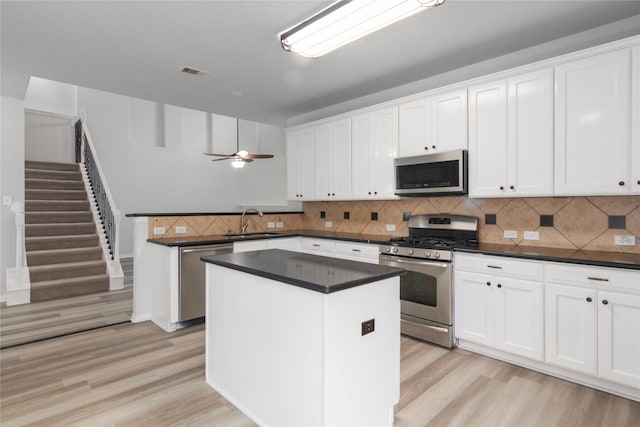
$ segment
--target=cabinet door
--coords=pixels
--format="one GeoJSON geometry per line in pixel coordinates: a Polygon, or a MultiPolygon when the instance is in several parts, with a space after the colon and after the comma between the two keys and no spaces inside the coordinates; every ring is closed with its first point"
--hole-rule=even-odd
{"type": "Polygon", "coordinates": [[[314,137],[312,128],[287,132],[287,196],[289,200],[313,200],[314,186],[314,137]]]}
{"type": "Polygon", "coordinates": [[[300,200],[301,195],[300,184],[301,181],[300,176],[300,154],[299,131],[288,131],[286,135],[287,153],[287,198],[290,200],[300,200]]]}
{"type": "Polygon", "coordinates": [[[314,194],[316,200],[331,200],[332,166],[331,162],[332,158],[331,127],[330,123],[314,127],[315,144],[314,142],[315,166],[314,194]]]}
{"type": "Polygon", "coordinates": [[[521,75],[508,80],[508,182],[508,192],[515,196],[553,196],[553,69],[546,69],[521,75]]]}
{"type": "Polygon", "coordinates": [[[351,198],[351,117],[331,123],[331,130],[332,134],[331,143],[331,182],[331,188],[332,198],[337,199],[346,200],[351,198]]]}
{"type": "Polygon", "coordinates": [[[497,277],[494,291],[496,298],[495,310],[496,318],[496,339],[495,344],[498,349],[522,356],[537,360],[543,360],[543,312],[542,283],[508,278],[497,277]]]}
{"type": "Polygon", "coordinates": [[[508,196],[507,177],[507,103],[506,94],[507,88],[505,79],[469,88],[469,197],[508,196]]]}
{"type": "Polygon", "coordinates": [[[556,66],[555,130],[555,195],[588,195],[627,194],[631,192],[630,171],[630,49],[624,49],[556,66]]]}
{"type": "Polygon", "coordinates": [[[589,289],[551,284],[547,284],[545,288],[545,355],[546,362],[592,375],[596,375],[596,336],[597,332],[596,311],[596,291],[589,289]]]}
{"type": "Polygon", "coordinates": [[[300,130],[299,137],[299,154],[300,156],[298,160],[299,166],[299,181],[300,200],[314,200],[314,182],[315,178],[314,155],[314,133],[312,128],[300,130]]]}
{"type": "Polygon", "coordinates": [[[601,377],[636,388],[640,388],[640,296],[600,291],[598,295],[598,372],[601,377]]]}
{"type": "Polygon", "coordinates": [[[467,132],[468,128],[467,115],[467,93],[466,89],[431,96],[430,101],[431,110],[430,119],[427,125],[427,146],[431,149],[438,152],[459,149],[467,149],[468,145],[467,132]]]}
{"type": "Polygon", "coordinates": [[[414,156],[428,154],[434,150],[426,145],[427,137],[427,121],[430,114],[430,105],[428,99],[425,97],[404,103],[399,105],[399,146],[398,151],[399,157],[414,156]]]}
{"type": "Polygon", "coordinates": [[[394,106],[373,112],[373,149],[370,154],[372,161],[372,166],[370,172],[370,179],[373,185],[371,189],[373,193],[373,198],[379,198],[392,199],[398,197],[394,195],[395,187],[395,183],[394,160],[397,156],[398,148],[398,107],[394,106]]]}
{"type": "Polygon", "coordinates": [[[316,200],[328,200],[349,199],[351,195],[351,119],[349,118],[325,124],[315,127],[315,196],[316,200]]]}
{"type": "Polygon", "coordinates": [[[632,179],[633,193],[640,194],[640,46],[637,46],[632,49],[632,90],[631,94],[632,110],[631,116],[632,148],[632,179]]]}
{"type": "Polygon", "coordinates": [[[373,161],[371,153],[373,146],[373,113],[365,113],[352,117],[352,197],[356,199],[367,199],[371,197],[372,189],[372,177],[373,161]]]}
{"type": "Polygon", "coordinates": [[[493,347],[495,341],[493,317],[491,304],[492,292],[495,287],[493,276],[461,271],[455,271],[455,300],[454,321],[455,334],[457,338],[493,347]]]}

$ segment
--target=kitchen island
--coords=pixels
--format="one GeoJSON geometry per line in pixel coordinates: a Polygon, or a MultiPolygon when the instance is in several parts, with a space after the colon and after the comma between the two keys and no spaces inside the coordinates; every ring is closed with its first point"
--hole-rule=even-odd
{"type": "Polygon", "coordinates": [[[207,264],[206,327],[206,382],[260,425],[280,426],[291,425],[393,425],[394,405],[399,401],[400,325],[399,276],[405,272],[401,269],[274,249],[260,251],[237,253],[202,258],[207,264]]]}

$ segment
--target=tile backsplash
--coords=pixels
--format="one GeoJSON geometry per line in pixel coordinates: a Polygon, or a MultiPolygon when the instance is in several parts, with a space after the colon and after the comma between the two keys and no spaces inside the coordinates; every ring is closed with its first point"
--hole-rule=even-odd
{"type": "MultiPolygon", "coordinates": [[[[444,197],[404,198],[396,200],[370,201],[303,202],[303,213],[266,214],[262,217],[255,215],[246,215],[249,225],[247,232],[283,231],[304,229],[395,236],[408,235],[407,223],[403,218],[403,214],[449,213],[475,216],[479,218],[479,242],[580,249],[614,252],[640,253],[640,196],[572,197],[535,198],[474,199],[458,196],[444,197]],[[636,237],[636,246],[615,246],[613,238],[617,235],[632,235],[636,237]],[[538,231],[540,240],[524,240],[524,231],[538,231]],[[513,239],[504,238],[504,230],[516,231],[518,237],[513,239]],[[283,222],[283,228],[268,228],[268,222],[283,222]],[[331,227],[326,227],[326,222],[331,222],[331,227]]],[[[149,237],[183,237],[226,234],[230,231],[237,233],[240,228],[240,215],[206,215],[202,216],[162,216],[149,218],[149,237]],[[165,235],[154,234],[154,227],[165,227],[165,235]],[[185,227],[187,233],[176,233],[176,227],[185,227]]]]}
{"type": "Polygon", "coordinates": [[[330,230],[324,225],[329,220],[332,224],[331,230],[341,232],[401,236],[408,234],[407,223],[403,219],[403,214],[449,213],[475,216],[479,218],[479,238],[481,243],[495,243],[619,252],[640,253],[640,196],[533,198],[478,199],[454,196],[415,198],[385,201],[303,202],[304,217],[303,228],[317,230],[330,230]],[[634,235],[637,241],[636,246],[614,246],[614,235],[634,235]],[[524,231],[538,231],[540,240],[524,240],[524,231]],[[512,239],[504,238],[504,230],[517,231],[519,237],[512,239]],[[387,231],[387,225],[391,225],[396,231],[387,231]]]}

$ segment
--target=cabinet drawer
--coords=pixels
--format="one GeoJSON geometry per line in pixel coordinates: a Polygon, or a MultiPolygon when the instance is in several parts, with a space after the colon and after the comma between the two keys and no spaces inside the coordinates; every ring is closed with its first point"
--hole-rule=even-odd
{"type": "Polygon", "coordinates": [[[303,250],[312,251],[328,252],[333,254],[335,251],[335,245],[334,241],[326,239],[307,238],[303,238],[301,243],[301,247],[303,250]]]}
{"type": "Polygon", "coordinates": [[[511,258],[491,256],[480,254],[467,254],[455,253],[454,266],[456,270],[464,270],[509,277],[534,280],[542,280],[543,276],[543,264],[537,261],[519,260],[511,258]]]}
{"type": "Polygon", "coordinates": [[[569,265],[558,263],[547,263],[546,268],[546,281],[555,283],[584,286],[597,287],[598,289],[612,287],[619,288],[623,288],[640,291],[640,272],[603,267],[569,265]]]}
{"type": "Polygon", "coordinates": [[[342,255],[345,255],[351,257],[374,259],[377,261],[379,254],[379,245],[361,243],[351,242],[335,242],[335,251],[338,258],[342,255]]]}

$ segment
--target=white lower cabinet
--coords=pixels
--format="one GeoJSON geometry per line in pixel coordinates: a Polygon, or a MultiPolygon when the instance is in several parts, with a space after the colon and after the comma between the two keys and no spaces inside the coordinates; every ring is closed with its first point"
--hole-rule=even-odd
{"type": "Polygon", "coordinates": [[[542,360],[542,283],[493,275],[463,271],[455,271],[455,333],[456,337],[500,350],[537,360],[542,360]]]}
{"type": "Polygon", "coordinates": [[[545,358],[547,362],[577,371],[594,375],[596,374],[596,337],[597,331],[596,302],[596,292],[590,289],[584,289],[577,287],[547,284],[545,288],[545,314],[546,326],[545,335],[546,353],[545,358]]]}
{"type": "Polygon", "coordinates": [[[549,265],[547,271],[547,283],[545,289],[545,330],[546,362],[552,364],[621,384],[640,389],[640,273],[615,269],[575,266],[565,266],[549,265]]]}
{"type": "Polygon", "coordinates": [[[456,253],[454,263],[454,321],[455,335],[461,348],[473,351],[640,401],[640,271],[552,262],[520,260],[509,257],[456,253]]]}

